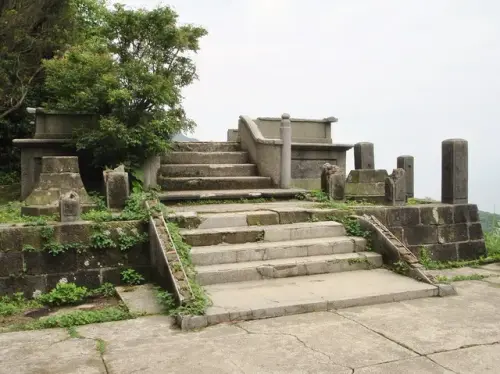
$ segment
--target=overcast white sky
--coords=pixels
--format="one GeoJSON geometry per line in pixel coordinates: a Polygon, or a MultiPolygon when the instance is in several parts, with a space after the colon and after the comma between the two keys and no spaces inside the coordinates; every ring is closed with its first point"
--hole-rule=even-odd
{"type": "MultiPolygon", "coordinates": [[[[185,108],[199,126],[193,136],[201,140],[225,141],[227,128],[236,128],[239,115],[262,116],[278,116],[285,111],[296,117],[323,118],[332,115],[340,119],[332,130],[334,142],[349,143],[368,141],[375,144],[376,168],[393,170],[398,155],[409,154],[415,156],[415,191],[417,196],[440,198],[441,141],[447,138],[466,138],[469,142],[469,199],[484,210],[492,211],[495,204],[500,211],[500,195],[496,186],[500,184],[500,144],[498,124],[500,113],[500,0],[273,0],[172,0],[168,1],[142,0],[124,0],[120,2],[136,7],[153,7],[158,4],[171,5],[179,12],[181,23],[194,23],[207,27],[209,34],[203,41],[197,58],[200,80],[185,90],[185,108]]],[[[352,150],[348,159],[348,167],[353,167],[352,150]]]]}

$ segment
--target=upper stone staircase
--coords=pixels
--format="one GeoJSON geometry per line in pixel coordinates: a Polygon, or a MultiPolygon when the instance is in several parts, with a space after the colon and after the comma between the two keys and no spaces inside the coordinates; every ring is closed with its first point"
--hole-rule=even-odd
{"type": "Polygon", "coordinates": [[[165,201],[209,199],[231,199],[259,197],[291,198],[303,190],[293,189],[286,190],[274,188],[270,177],[259,176],[257,168],[255,164],[250,163],[248,153],[241,150],[240,143],[234,142],[180,142],[174,144],[174,151],[162,156],[157,181],[162,190],[161,199],[165,201]]]}

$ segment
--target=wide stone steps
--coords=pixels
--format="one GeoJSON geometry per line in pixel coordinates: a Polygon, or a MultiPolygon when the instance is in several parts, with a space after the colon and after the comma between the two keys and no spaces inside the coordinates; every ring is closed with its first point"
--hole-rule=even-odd
{"type": "Polygon", "coordinates": [[[249,243],[229,245],[221,245],[198,247],[192,247],[191,254],[193,264],[197,266],[205,266],[219,264],[225,264],[256,261],[262,261],[298,257],[317,256],[339,254],[352,253],[365,250],[366,240],[362,238],[352,237],[335,237],[331,238],[304,239],[302,240],[275,242],[265,242],[249,243]]]}
{"type": "Polygon", "coordinates": [[[401,301],[434,296],[438,296],[438,288],[395,273],[385,269],[373,269],[369,271],[365,270],[314,275],[304,277],[282,278],[243,282],[208,285],[204,287],[214,305],[208,308],[202,321],[198,321],[199,326],[205,326],[229,322],[276,317],[311,312],[315,312],[401,301]]]}
{"type": "Polygon", "coordinates": [[[307,222],[303,223],[261,226],[235,227],[224,228],[208,229],[181,230],[181,235],[188,244],[192,246],[209,246],[224,243],[232,244],[254,242],[276,242],[306,239],[327,238],[345,236],[345,230],[342,224],[332,221],[327,221],[323,222],[307,222]]]}
{"type": "Polygon", "coordinates": [[[299,189],[286,189],[267,188],[263,189],[249,189],[227,190],[203,190],[181,191],[163,191],[159,193],[159,199],[165,203],[170,203],[182,201],[211,200],[230,200],[253,199],[263,198],[276,199],[292,199],[301,193],[305,192],[305,190],[299,189]]]}
{"type": "Polygon", "coordinates": [[[161,164],[245,164],[249,162],[249,157],[247,152],[179,152],[175,151],[162,156],[161,157],[161,164]]]}
{"type": "Polygon", "coordinates": [[[174,191],[185,191],[192,190],[196,191],[203,190],[215,190],[256,189],[270,188],[272,185],[271,178],[254,176],[240,177],[178,177],[172,178],[159,175],[157,179],[158,183],[162,188],[163,190],[174,191]]]}
{"type": "Polygon", "coordinates": [[[255,261],[239,263],[221,264],[197,267],[197,280],[202,285],[208,285],[222,283],[253,281],[267,279],[292,277],[303,276],[359,270],[365,270],[382,266],[383,262],[381,255],[373,252],[359,252],[357,253],[349,253],[319,256],[298,257],[261,261],[255,261]]]}
{"type": "Polygon", "coordinates": [[[255,164],[164,164],[160,166],[159,172],[159,176],[164,177],[234,177],[257,176],[257,169],[255,164]]]}
{"type": "Polygon", "coordinates": [[[236,142],[177,142],[173,144],[173,150],[180,152],[237,152],[241,150],[240,143],[236,142]]]}

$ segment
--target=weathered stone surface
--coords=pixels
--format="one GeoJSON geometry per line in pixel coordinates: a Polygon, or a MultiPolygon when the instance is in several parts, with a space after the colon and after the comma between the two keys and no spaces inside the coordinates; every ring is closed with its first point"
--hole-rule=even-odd
{"type": "Polygon", "coordinates": [[[24,260],[26,267],[26,273],[30,275],[40,275],[50,273],[63,273],[77,271],[76,251],[67,251],[56,256],[44,251],[42,252],[23,252],[24,260]]]}
{"type": "Polygon", "coordinates": [[[105,185],[106,197],[107,206],[111,209],[123,209],[125,205],[130,193],[129,188],[129,182],[128,173],[124,171],[123,165],[121,169],[118,168],[112,171],[107,171],[103,172],[104,181],[105,185]]]}
{"type": "Polygon", "coordinates": [[[355,144],[354,149],[355,168],[356,170],[363,169],[375,169],[374,152],[374,144],[366,142],[362,142],[355,144]]]}
{"type": "Polygon", "coordinates": [[[387,226],[391,227],[412,226],[417,226],[420,222],[420,211],[418,207],[411,207],[387,208],[387,226]]]}
{"type": "Polygon", "coordinates": [[[30,298],[33,297],[33,292],[37,291],[45,292],[47,288],[46,287],[46,276],[39,276],[20,275],[16,276],[12,276],[0,278],[0,296],[7,295],[11,295],[17,292],[23,292],[25,296],[30,298]]]}
{"type": "Polygon", "coordinates": [[[435,225],[450,224],[454,224],[454,213],[455,207],[448,205],[436,206],[438,205],[431,205],[429,206],[423,206],[419,207],[420,213],[421,224],[427,225],[431,224],[435,225]]]}
{"type": "Polygon", "coordinates": [[[18,252],[0,252],[0,277],[6,277],[11,275],[15,275],[19,274],[23,272],[23,262],[22,253],[18,252]]]}
{"type": "Polygon", "coordinates": [[[467,260],[476,259],[480,257],[485,256],[487,252],[484,240],[476,240],[472,241],[465,242],[457,243],[458,257],[461,260],[467,260]]]}
{"type": "Polygon", "coordinates": [[[406,193],[408,198],[414,197],[414,157],[412,156],[405,155],[397,157],[397,168],[401,168],[405,171],[406,189],[406,193]]]}
{"type": "Polygon", "coordinates": [[[144,285],[123,287],[117,287],[116,290],[120,298],[124,303],[130,312],[142,315],[161,314],[163,311],[161,306],[158,302],[153,285],[149,284],[144,285]]]}
{"type": "Polygon", "coordinates": [[[440,243],[460,242],[469,240],[468,229],[468,225],[464,223],[460,224],[438,226],[438,238],[440,243]]]}
{"type": "Polygon", "coordinates": [[[391,205],[396,206],[400,206],[405,204],[407,198],[405,173],[404,169],[394,169],[391,175],[385,178],[385,193],[386,201],[391,205]]]}
{"type": "Polygon", "coordinates": [[[72,191],[61,196],[59,202],[59,209],[61,222],[74,222],[80,220],[81,211],[80,200],[79,196],[76,192],[72,191]]]}
{"type": "Polygon", "coordinates": [[[253,212],[246,212],[246,218],[247,224],[250,226],[270,225],[279,224],[279,214],[275,212],[269,211],[257,211],[253,212]]]}
{"type": "Polygon", "coordinates": [[[470,226],[468,227],[469,231],[469,239],[472,240],[480,240],[484,239],[484,235],[481,223],[473,223],[468,225],[470,226]]]}
{"type": "Polygon", "coordinates": [[[418,245],[413,246],[409,246],[409,248],[415,255],[419,256],[422,248],[426,249],[433,260],[440,261],[454,261],[458,260],[457,243],[447,243],[441,244],[440,243],[436,244],[418,245]]]}
{"type": "Polygon", "coordinates": [[[326,163],[322,166],[321,181],[321,185],[322,191],[326,193],[331,199],[336,200],[344,200],[345,196],[345,188],[346,178],[345,174],[339,166],[326,163]]]}
{"type": "Polygon", "coordinates": [[[454,223],[458,223],[479,222],[479,213],[478,208],[476,204],[465,204],[461,205],[457,205],[453,206],[454,212],[454,223]]]}
{"type": "Polygon", "coordinates": [[[78,158],[76,157],[58,156],[60,157],[44,157],[42,161],[42,168],[41,173],[52,173],[56,174],[61,173],[80,173],[78,162],[78,158]]]}
{"type": "Polygon", "coordinates": [[[468,141],[461,139],[449,139],[442,142],[442,193],[441,202],[449,204],[468,204],[468,141]]]}
{"type": "Polygon", "coordinates": [[[437,226],[425,225],[419,225],[417,226],[410,226],[404,228],[404,237],[407,244],[410,245],[433,244],[438,242],[437,230],[437,226]]]}
{"type": "Polygon", "coordinates": [[[362,169],[360,170],[351,170],[347,178],[347,183],[377,183],[384,182],[388,175],[387,171],[382,169],[378,170],[366,169],[362,169]]]}

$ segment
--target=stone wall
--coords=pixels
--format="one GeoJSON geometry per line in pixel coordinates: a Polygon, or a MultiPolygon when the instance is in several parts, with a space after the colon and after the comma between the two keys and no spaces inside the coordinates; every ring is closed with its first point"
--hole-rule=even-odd
{"type": "MultiPolygon", "coordinates": [[[[11,294],[15,292],[24,292],[27,297],[31,297],[34,291],[38,290],[44,292],[54,288],[59,281],[64,278],[69,282],[73,282],[93,289],[106,282],[120,284],[120,272],[126,268],[133,268],[143,275],[146,279],[150,278],[149,242],[145,242],[123,251],[118,248],[82,248],[90,245],[95,222],[77,222],[76,223],[56,224],[52,226],[54,230],[53,239],[56,243],[67,244],[68,248],[62,253],[54,255],[45,250],[33,251],[33,248],[43,248],[43,240],[41,228],[50,226],[0,226],[0,295],[11,294]]],[[[134,230],[138,233],[147,232],[147,228],[143,223],[136,221],[128,222],[110,222],[105,224],[106,229],[115,239],[119,230],[134,230]]]]}
{"type": "Polygon", "coordinates": [[[471,204],[450,205],[446,204],[424,204],[426,205],[395,207],[371,207],[355,208],[357,214],[363,214],[373,215],[377,218],[400,240],[415,254],[419,256],[420,248],[426,248],[433,259],[441,261],[450,261],[476,259],[486,254],[486,250],[482,228],[480,223],[477,205],[471,204]]]}

